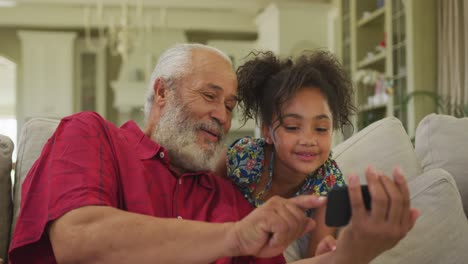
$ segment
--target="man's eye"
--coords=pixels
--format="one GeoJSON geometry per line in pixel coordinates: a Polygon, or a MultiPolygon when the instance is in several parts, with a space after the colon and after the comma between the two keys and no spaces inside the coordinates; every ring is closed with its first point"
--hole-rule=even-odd
{"type": "Polygon", "coordinates": [[[229,110],[227,111],[231,113],[233,111],[233,107],[229,106],[226,106],[226,109],[229,110]]]}
{"type": "Polygon", "coordinates": [[[210,93],[205,93],[204,95],[207,99],[212,100],[216,99],[215,98],[215,95],[210,93]]]}

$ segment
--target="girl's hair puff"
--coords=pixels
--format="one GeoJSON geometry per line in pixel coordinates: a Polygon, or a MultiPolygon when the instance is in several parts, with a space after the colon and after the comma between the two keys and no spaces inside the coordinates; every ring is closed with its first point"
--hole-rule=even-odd
{"type": "Polygon", "coordinates": [[[305,52],[294,61],[290,58],[280,59],[271,52],[255,52],[250,54],[255,56],[237,69],[238,82],[238,92],[244,122],[251,118],[270,126],[274,115],[282,122],[281,110],[284,104],[293,98],[299,90],[306,87],[319,89],[326,98],[333,116],[333,128],[343,130],[345,125],[352,125],[351,116],[357,110],[353,104],[353,90],[352,83],[335,56],[329,52],[321,50],[310,52],[305,52]]]}

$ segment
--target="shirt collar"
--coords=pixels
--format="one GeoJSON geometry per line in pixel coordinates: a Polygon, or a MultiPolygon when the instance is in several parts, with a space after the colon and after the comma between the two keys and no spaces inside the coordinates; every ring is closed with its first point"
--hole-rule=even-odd
{"type": "MultiPolygon", "coordinates": [[[[135,146],[136,152],[140,159],[144,160],[146,159],[150,159],[156,156],[164,161],[163,162],[169,165],[169,158],[166,149],[160,145],[155,142],[142,132],[142,131],[134,121],[130,120],[121,126],[121,128],[124,132],[124,134],[129,143],[130,144],[135,146]]],[[[209,171],[201,171],[199,172],[186,173],[182,175],[181,174],[181,178],[188,177],[196,178],[199,182],[199,184],[209,189],[214,189],[215,187],[214,181],[213,177],[220,177],[216,175],[209,171]]]]}
{"type": "Polygon", "coordinates": [[[201,171],[199,172],[185,173],[179,177],[182,179],[187,178],[191,178],[196,181],[202,186],[208,189],[215,189],[215,185],[214,181],[215,181],[214,177],[220,177],[209,171],[201,171]]]}
{"type": "Polygon", "coordinates": [[[136,152],[140,159],[150,159],[154,157],[160,150],[163,151],[160,145],[155,142],[145,135],[135,122],[130,120],[121,126],[121,128],[124,132],[124,134],[130,145],[134,145],[136,152]]]}

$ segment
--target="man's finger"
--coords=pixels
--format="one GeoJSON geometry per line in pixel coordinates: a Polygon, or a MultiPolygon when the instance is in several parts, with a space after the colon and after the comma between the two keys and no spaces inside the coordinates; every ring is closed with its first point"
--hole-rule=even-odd
{"type": "Polygon", "coordinates": [[[402,194],[399,189],[393,181],[389,178],[385,176],[381,176],[380,179],[386,191],[389,196],[389,201],[388,216],[386,220],[391,223],[400,226],[401,224],[402,218],[403,199],[402,194]]]}
{"type": "Polygon", "coordinates": [[[276,206],[275,210],[276,214],[280,217],[282,229],[272,230],[283,233],[281,236],[277,236],[277,238],[281,238],[282,240],[273,241],[275,243],[287,245],[301,235],[306,226],[307,220],[305,213],[295,205],[288,201],[286,201],[276,206]]]}
{"type": "Polygon", "coordinates": [[[413,228],[417,220],[421,214],[421,213],[418,209],[412,208],[411,210],[410,208],[409,226],[407,230],[406,230],[407,232],[413,228]]]}
{"type": "Polygon", "coordinates": [[[315,223],[313,226],[309,225],[310,219],[312,218],[307,217],[305,211],[295,205],[295,204],[289,202],[285,204],[285,206],[291,213],[295,218],[298,223],[298,226],[296,236],[299,237],[306,233],[312,230],[307,228],[311,228],[315,227],[315,223]]]}
{"type": "Polygon", "coordinates": [[[396,167],[393,171],[393,176],[394,180],[402,194],[403,204],[402,208],[402,212],[400,221],[402,226],[404,230],[408,230],[412,227],[409,226],[411,222],[407,220],[410,218],[410,195],[407,183],[405,178],[400,168],[396,167]]]}
{"type": "Polygon", "coordinates": [[[297,219],[302,219],[302,228],[299,233],[298,237],[302,236],[311,231],[316,227],[316,222],[311,218],[307,216],[305,210],[312,208],[318,208],[326,204],[326,197],[321,197],[314,195],[302,195],[289,199],[287,204],[286,202],[286,206],[290,211],[291,213],[295,215],[297,219]],[[310,206],[307,209],[303,207],[310,206]],[[314,201],[310,201],[311,198],[314,201]]]}
{"type": "Polygon", "coordinates": [[[289,199],[291,202],[300,208],[305,211],[305,210],[314,208],[318,208],[325,205],[326,203],[326,197],[313,195],[300,195],[289,199]]]}
{"type": "Polygon", "coordinates": [[[366,177],[371,198],[371,215],[373,219],[379,221],[384,222],[387,216],[388,211],[389,201],[388,195],[379,178],[384,176],[380,176],[372,167],[368,167],[365,173],[366,177]]]}
{"type": "Polygon", "coordinates": [[[352,221],[361,222],[364,218],[366,214],[366,210],[364,204],[361,190],[360,185],[359,177],[354,173],[349,176],[348,181],[348,190],[351,208],[352,216],[352,221]]]}

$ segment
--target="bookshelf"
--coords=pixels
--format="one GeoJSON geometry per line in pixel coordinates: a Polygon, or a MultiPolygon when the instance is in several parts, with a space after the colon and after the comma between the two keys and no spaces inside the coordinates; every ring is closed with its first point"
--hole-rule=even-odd
{"type": "Polygon", "coordinates": [[[350,75],[354,82],[355,92],[355,101],[358,111],[354,119],[354,133],[371,123],[384,117],[393,115],[393,96],[391,84],[393,74],[391,46],[393,34],[386,34],[391,31],[391,26],[392,4],[391,0],[339,0],[338,6],[341,14],[341,57],[343,65],[350,75]]]}
{"type": "Polygon", "coordinates": [[[390,116],[394,116],[400,119],[410,135],[414,134],[416,126],[423,117],[432,110],[416,98],[405,105],[405,97],[415,90],[436,91],[437,61],[437,0],[336,0],[334,2],[339,11],[340,28],[339,49],[343,65],[353,80],[355,91],[355,101],[358,111],[353,123],[356,132],[375,121],[390,116]]]}
{"type": "Polygon", "coordinates": [[[358,109],[355,126],[357,131],[376,121],[385,117],[393,115],[393,94],[390,80],[393,75],[392,66],[391,49],[392,39],[393,35],[386,32],[391,32],[391,6],[392,2],[388,0],[351,0],[351,17],[350,30],[353,36],[351,44],[352,62],[351,72],[355,87],[356,102],[358,109]]]}

